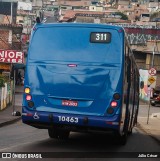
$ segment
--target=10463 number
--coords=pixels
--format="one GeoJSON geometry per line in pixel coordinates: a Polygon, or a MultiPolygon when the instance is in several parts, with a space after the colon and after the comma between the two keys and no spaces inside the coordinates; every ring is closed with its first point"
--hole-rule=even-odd
{"type": "Polygon", "coordinates": [[[78,123],[78,121],[79,121],[77,117],[70,117],[62,116],[58,116],[58,120],[62,122],[67,122],[74,123],[78,123]]]}

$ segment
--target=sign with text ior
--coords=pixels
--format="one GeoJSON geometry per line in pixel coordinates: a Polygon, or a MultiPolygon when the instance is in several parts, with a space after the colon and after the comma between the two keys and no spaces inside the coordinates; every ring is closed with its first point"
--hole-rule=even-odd
{"type": "Polygon", "coordinates": [[[7,63],[18,63],[23,64],[24,62],[24,53],[20,51],[12,50],[6,50],[0,49],[0,62],[7,63]]]}

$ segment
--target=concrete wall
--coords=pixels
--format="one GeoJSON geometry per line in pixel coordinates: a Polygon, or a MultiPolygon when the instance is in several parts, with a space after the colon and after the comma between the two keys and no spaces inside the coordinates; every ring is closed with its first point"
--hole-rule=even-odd
{"type": "Polygon", "coordinates": [[[2,110],[7,107],[7,105],[11,103],[12,101],[12,93],[11,90],[12,92],[11,88],[12,90],[12,85],[10,85],[14,83],[9,84],[11,83],[5,83],[5,87],[0,88],[0,110],[2,110]]]}

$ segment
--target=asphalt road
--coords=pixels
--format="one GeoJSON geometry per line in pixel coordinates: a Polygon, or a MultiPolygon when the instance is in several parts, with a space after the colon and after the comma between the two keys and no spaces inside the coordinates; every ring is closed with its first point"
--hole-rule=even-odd
{"type": "MultiPolygon", "coordinates": [[[[147,160],[148,161],[159,160],[159,158],[129,158],[132,152],[136,152],[141,155],[146,152],[149,154],[156,152],[160,152],[160,147],[158,142],[157,142],[137,127],[134,128],[132,135],[128,137],[128,143],[124,146],[119,145],[117,139],[111,135],[107,134],[86,134],[71,132],[70,136],[68,141],[52,139],[49,138],[47,130],[41,129],[37,129],[24,124],[20,121],[16,122],[17,123],[0,128],[0,152],[24,152],[22,153],[31,152],[41,152],[39,153],[48,152],[52,152],[53,157],[58,151],[58,158],[52,157],[54,158],[41,159],[39,160],[53,160],[57,161],[66,160],[73,161],[78,160],[95,161],[99,160],[116,161],[114,160],[123,161],[147,160]],[[113,155],[113,158],[100,158],[101,154],[105,154],[105,152],[109,152],[109,154],[113,154],[111,152],[118,152],[113,155]],[[117,158],[114,156],[119,154],[124,156],[121,158],[117,158]],[[75,157],[74,154],[78,154],[75,157]],[[64,155],[68,155],[65,158],[64,155]],[[84,158],[80,158],[83,156],[84,154],[84,158]]],[[[146,106],[141,106],[139,115],[146,116],[147,112],[146,106]]],[[[17,158],[19,159],[2,159],[2,161],[9,160],[20,161],[25,159],[17,158]]],[[[151,112],[155,111],[159,111],[159,108],[155,107],[151,107],[151,112]]],[[[36,159],[27,159],[30,161],[36,159]]]]}

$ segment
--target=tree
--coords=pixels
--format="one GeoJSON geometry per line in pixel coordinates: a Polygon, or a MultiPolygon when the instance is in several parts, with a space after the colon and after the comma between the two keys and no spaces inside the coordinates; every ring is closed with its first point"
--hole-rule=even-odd
{"type": "Polygon", "coordinates": [[[115,15],[120,15],[122,20],[128,20],[128,16],[121,12],[116,12],[115,15]]]}

